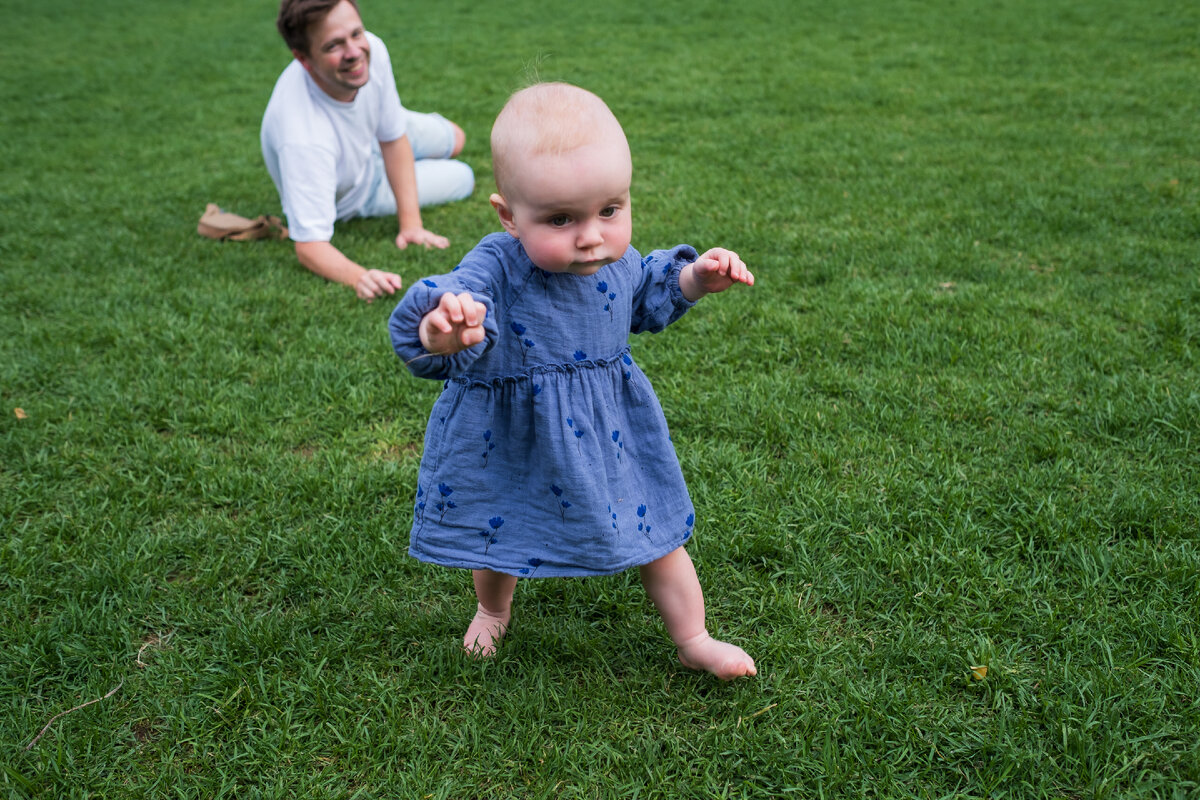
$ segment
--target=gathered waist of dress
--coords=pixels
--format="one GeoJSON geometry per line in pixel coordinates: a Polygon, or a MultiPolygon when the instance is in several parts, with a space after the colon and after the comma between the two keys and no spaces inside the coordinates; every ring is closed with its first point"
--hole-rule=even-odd
{"type": "Polygon", "coordinates": [[[508,375],[484,376],[468,373],[447,379],[447,386],[453,384],[470,387],[490,387],[497,388],[506,384],[512,384],[534,379],[540,376],[558,374],[568,374],[630,366],[633,362],[630,353],[630,348],[627,346],[610,357],[592,358],[581,358],[575,361],[532,364],[518,372],[508,375]]]}

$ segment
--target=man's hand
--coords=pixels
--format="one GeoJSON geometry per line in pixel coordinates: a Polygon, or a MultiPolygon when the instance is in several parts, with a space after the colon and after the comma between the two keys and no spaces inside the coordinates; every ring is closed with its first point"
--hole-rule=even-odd
{"type": "Polygon", "coordinates": [[[327,241],[295,242],[295,251],[298,259],[303,266],[320,276],[353,288],[360,299],[370,302],[377,297],[393,294],[402,284],[400,276],[394,273],[365,268],[349,259],[327,241]]]}
{"type": "Polygon", "coordinates": [[[411,244],[416,245],[422,245],[428,248],[446,249],[450,243],[446,237],[433,233],[422,228],[413,228],[411,229],[402,229],[396,239],[396,246],[402,250],[406,248],[411,244]]]}
{"type": "Polygon", "coordinates": [[[704,253],[694,262],[683,269],[680,275],[680,289],[687,299],[694,302],[706,294],[724,291],[737,283],[753,286],[754,276],[735,252],[719,248],[713,248],[704,253]]]}
{"type": "Polygon", "coordinates": [[[369,303],[376,298],[394,294],[396,290],[401,288],[403,279],[397,274],[376,269],[367,269],[359,278],[354,287],[359,298],[369,303]]]}
{"type": "Polygon", "coordinates": [[[467,292],[456,295],[448,291],[439,298],[438,306],[424,316],[419,326],[420,341],[428,352],[441,355],[451,355],[466,349],[484,340],[486,334],[482,324],[486,314],[486,306],[478,302],[467,292]]]}

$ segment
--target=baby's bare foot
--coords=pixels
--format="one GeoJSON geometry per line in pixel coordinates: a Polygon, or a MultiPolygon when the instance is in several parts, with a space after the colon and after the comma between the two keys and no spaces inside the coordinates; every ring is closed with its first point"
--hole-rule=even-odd
{"type": "Polygon", "coordinates": [[[477,612],[464,637],[463,644],[464,650],[473,657],[480,658],[487,658],[495,654],[499,642],[506,634],[511,614],[496,615],[486,610],[481,605],[477,605],[477,612]]]}
{"type": "Polygon", "coordinates": [[[743,650],[735,645],[717,640],[706,634],[682,645],[678,646],[678,655],[681,663],[688,668],[707,671],[722,680],[729,680],[739,677],[756,675],[757,671],[753,659],[743,650]]]}

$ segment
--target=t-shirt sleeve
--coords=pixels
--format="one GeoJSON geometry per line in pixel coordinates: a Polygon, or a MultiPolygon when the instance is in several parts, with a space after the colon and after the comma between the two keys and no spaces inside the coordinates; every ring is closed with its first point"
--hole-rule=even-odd
{"type": "Polygon", "coordinates": [[[372,34],[368,34],[371,38],[372,53],[371,60],[372,79],[380,80],[380,114],[375,133],[378,141],[383,142],[395,141],[405,135],[407,130],[405,111],[400,100],[388,51],[382,40],[372,34]]]}
{"type": "Polygon", "coordinates": [[[332,239],[336,214],[337,166],[334,154],[322,148],[311,146],[289,145],[279,149],[280,172],[283,176],[281,201],[287,220],[290,239],[297,242],[328,241],[332,239]]]}

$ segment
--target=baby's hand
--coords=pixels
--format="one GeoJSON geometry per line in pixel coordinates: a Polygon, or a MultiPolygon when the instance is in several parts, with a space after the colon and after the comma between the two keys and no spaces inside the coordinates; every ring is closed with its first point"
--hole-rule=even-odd
{"type": "Polygon", "coordinates": [[[421,342],[428,352],[441,355],[451,355],[466,349],[484,340],[485,332],[482,324],[486,314],[486,306],[478,302],[467,292],[456,295],[448,292],[440,296],[437,306],[423,317],[418,330],[421,342]]]}
{"type": "Polygon", "coordinates": [[[688,300],[697,300],[705,294],[722,292],[738,282],[751,287],[754,283],[754,276],[735,252],[720,248],[713,248],[704,253],[681,273],[680,280],[681,289],[688,300]]]}

